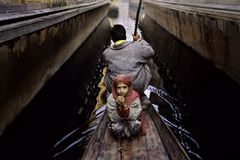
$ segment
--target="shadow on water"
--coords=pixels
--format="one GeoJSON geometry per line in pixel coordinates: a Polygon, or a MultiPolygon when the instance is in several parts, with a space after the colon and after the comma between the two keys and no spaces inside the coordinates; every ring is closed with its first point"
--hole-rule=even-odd
{"type": "Polygon", "coordinates": [[[83,128],[77,128],[70,132],[55,143],[51,151],[52,153],[52,159],[55,160],[69,159],[72,160],[77,159],[81,159],[81,158],[92,135],[96,129],[98,124],[100,121],[105,110],[104,106],[96,110],[96,114],[94,114],[94,119],[90,120],[92,121],[87,121],[86,126],[83,128]]]}
{"type": "MultiPolygon", "coordinates": [[[[87,126],[86,122],[91,115],[92,110],[94,110],[99,89],[98,84],[102,76],[101,74],[105,63],[102,60],[102,52],[108,41],[108,31],[109,23],[108,19],[104,19],[102,22],[94,32],[85,42],[56,73],[46,84],[34,98],[17,117],[11,125],[9,125],[0,138],[0,150],[1,158],[10,159],[38,160],[43,160],[52,159],[52,156],[68,146],[72,145],[71,148],[76,147],[81,140],[87,134],[94,128],[90,128],[84,132],[81,131],[87,126]],[[56,144],[58,148],[54,148],[54,144],[62,139],[63,142],[56,144]],[[63,139],[65,135],[72,132],[68,138],[63,139]]],[[[81,155],[81,149],[78,153],[71,155],[67,154],[61,157],[61,159],[73,159],[81,155]]]]}

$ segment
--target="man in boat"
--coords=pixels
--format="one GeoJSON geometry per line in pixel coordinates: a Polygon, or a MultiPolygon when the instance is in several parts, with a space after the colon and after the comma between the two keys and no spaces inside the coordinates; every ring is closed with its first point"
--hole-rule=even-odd
{"type": "Polygon", "coordinates": [[[108,116],[110,120],[109,127],[110,131],[119,139],[121,138],[130,137],[136,135],[141,131],[140,135],[141,134],[145,134],[140,117],[142,110],[141,104],[140,102],[139,95],[133,88],[132,82],[129,76],[125,75],[122,74],[115,77],[112,84],[112,93],[108,96],[107,103],[107,110],[108,116]]]}
{"type": "Polygon", "coordinates": [[[146,62],[155,55],[154,51],[150,45],[137,34],[135,37],[133,34],[133,41],[126,41],[127,36],[126,35],[126,31],[123,25],[117,24],[111,28],[110,33],[111,38],[114,43],[111,47],[107,48],[103,53],[104,58],[107,63],[107,71],[104,82],[109,92],[111,92],[112,81],[116,76],[120,74],[124,74],[128,75],[133,78],[133,87],[140,95],[141,102],[146,105],[150,104],[150,102],[145,95],[144,92],[147,88],[152,77],[150,71],[149,67],[146,62]]]}

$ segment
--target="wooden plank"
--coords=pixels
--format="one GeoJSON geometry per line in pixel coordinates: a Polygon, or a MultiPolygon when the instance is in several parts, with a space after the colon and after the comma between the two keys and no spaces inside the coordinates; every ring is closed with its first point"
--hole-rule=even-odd
{"type": "Polygon", "coordinates": [[[152,105],[148,110],[149,110],[150,117],[151,117],[158,132],[160,136],[165,148],[167,152],[170,157],[171,160],[190,160],[190,159],[183,148],[182,147],[179,142],[170,129],[164,122],[161,118],[159,114],[157,113],[153,107],[152,105]]]}
{"type": "Polygon", "coordinates": [[[168,155],[168,154],[165,149],[162,141],[154,124],[151,117],[150,116],[148,112],[145,112],[145,115],[144,115],[146,123],[147,128],[146,141],[146,146],[148,154],[148,158],[151,160],[168,160],[170,159],[168,155]]]}
{"type": "Polygon", "coordinates": [[[132,138],[134,139],[125,139],[121,142],[122,152],[122,160],[148,160],[148,157],[146,147],[146,138],[147,137],[138,135],[139,136],[132,138]]]}
{"type": "Polygon", "coordinates": [[[144,114],[146,125],[147,126],[146,131],[147,132],[145,136],[138,136],[132,140],[124,140],[121,142],[122,150],[122,160],[149,160],[167,160],[171,159],[169,158],[167,153],[161,140],[157,130],[148,112],[146,111],[145,110],[144,114]]]}
{"type": "Polygon", "coordinates": [[[89,159],[93,160],[97,159],[97,155],[98,156],[101,143],[102,139],[107,127],[107,124],[108,118],[106,113],[105,112],[103,116],[101,121],[100,119],[100,123],[99,123],[97,128],[93,134],[86,148],[86,150],[83,155],[82,160],[91,160],[89,159]]]}
{"type": "Polygon", "coordinates": [[[101,144],[98,157],[97,156],[97,160],[120,160],[121,158],[121,147],[119,141],[116,140],[110,133],[109,129],[107,128],[105,132],[105,134],[102,142],[101,143],[101,144]]]}
{"type": "Polygon", "coordinates": [[[86,150],[87,150],[82,159],[83,160],[118,160],[179,160],[190,160],[186,153],[180,145],[176,138],[172,133],[170,129],[166,126],[158,114],[152,106],[145,111],[144,111],[146,126],[147,126],[146,131],[147,132],[145,136],[141,136],[139,135],[132,139],[126,139],[118,141],[112,136],[107,128],[108,118],[106,112],[104,115],[92,138],[89,143],[86,150]]]}

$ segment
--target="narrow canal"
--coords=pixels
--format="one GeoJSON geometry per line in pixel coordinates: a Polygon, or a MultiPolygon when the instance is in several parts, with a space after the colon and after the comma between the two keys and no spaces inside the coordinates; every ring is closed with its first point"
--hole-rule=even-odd
{"type": "MultiPolygon", "coordinates": [[[[152,102],[160,112],[165,122],[172,130],[192,160],[209,159],[229,159],[233,160],[237,157],[239,149],[238,145],[240,141],[238,137],[239,133],[238,117],[236,108],[240,105],[239,94],[240,96],[240,86],[224,73],[202,58],[197,53],[168,33],[164,29],[157,25],[149,18],[144,16],[144,13],[142,9],[140,16],[143,20],[138,31],[153,47],[156,53],[155,57],[151,64],[153,74],[153,78],[149,90],[152,102]]],[[[101,109],[96,108],[97,100],[100,90],[99,85],[105,64],[102,58],[102,51],[109,45],[108,38],[103,36],[108,31],[104,29],[108,25],[109,21],[106,17],[92,35],[88,39],[48,82],[8,128],[1,137],[0,152],[5,159],[46,160],[73,160],[80,159],[83,153],[87,143],[97,125],[99,118],[103,112],[101,109]],[[94,110],[95,116],[91,116],[94,110]]],[[[127,0],[121,1],[113,1],[111,14],[108,15],[112,24],[119,23],[123,24],[127,30],[127,38],[131,41],[131,34],[134,32],[136,4],[129,4],[127,0]]]]}

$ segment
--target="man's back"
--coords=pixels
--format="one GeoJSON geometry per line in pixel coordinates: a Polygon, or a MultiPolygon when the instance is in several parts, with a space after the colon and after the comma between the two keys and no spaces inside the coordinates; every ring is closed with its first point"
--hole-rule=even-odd
{"type": "Polygon", "coordinates": [[[108,69],[107,74],[105,79],[105,83],[109,91],[111,88],[112,79],[115,77],[120,74],[125,74],[131,76],[133,79],[133,84],[134,89],[141,93],[145,90],[148,85],[150,81],[151,77],[150,71],[148,66],[146,63],[148,60],[154,56],[154,52],[152,48],[146,41],[142,40],[138,41],[140,42],[125,42],[118,45],[113,45],[112,47],[108,48],[104,51],[103,55],[108,65],[108,69]]]}

